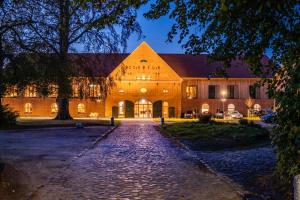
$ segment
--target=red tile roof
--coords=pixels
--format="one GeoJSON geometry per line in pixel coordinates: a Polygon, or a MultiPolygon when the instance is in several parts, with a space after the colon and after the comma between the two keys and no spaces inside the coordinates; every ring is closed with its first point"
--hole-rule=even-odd
{"type": "MultiPolygon", "coordinates": [[[[201,78],[216,77],[221,77],[214,75],[219,68],[220,70],[223,66],[222,62],[209,62],[206,54],[197,55],[175,54],[159,54],[160,57],[181,77],[201,78]]],[[[107,76],[130,54],[101,54],[83,53],[78,54],[70,54],[72,59],[76,65],[80,66],[81,69],[86,70],[91,70],[94,74],[103,76],[107,76]]],[[[249,70],[249,65],[244,62],[240,60],[235,60],[231,62],[232,67],[227,69],[226,68],[227,78],[252,78],[257,77],[249,70]]],[[[263,64],[267,64],[269,58],[265,57],[261,60],[263,64]]]]}

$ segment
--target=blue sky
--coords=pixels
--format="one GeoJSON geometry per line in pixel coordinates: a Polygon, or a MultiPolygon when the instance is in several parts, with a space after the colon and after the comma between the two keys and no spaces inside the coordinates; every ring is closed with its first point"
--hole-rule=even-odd
{"type": "Polygon", "coordinates": [[[128,41],[128,45],[127,52],[130,52],[134,50],[142,41],[146,41],[156,52],[161,53],[184,53],[184,50],[182,49],[180,44],[178,44],[176,38],[172,43],[166,42],[168,32],[171,30],[172,22],[168,17],[163,17],[157,20],[149,20],[145,18],[144,18],[143,14],[149,10],[150,9],[150,5],[148,2],[148,4],[141,7],[138,11],[138,16],[137,20],[140,24],[143,32],[144,37],[139,40],[137,35],[132,35],[128,41]]]}

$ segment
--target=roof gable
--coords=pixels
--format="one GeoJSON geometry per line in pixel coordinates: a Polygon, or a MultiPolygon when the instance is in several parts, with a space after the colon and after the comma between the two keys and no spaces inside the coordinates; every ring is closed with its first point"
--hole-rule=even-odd
{"type": "Polygon", "coordinates": [[[116,80],[162,80],[166,81],[168,80],[177,81],[181,81],[181,77],[174,71],[172,67],[168,65],[168,63],[164,60],[145,42],[143,42],[130,54],[111,72],[109,76],[114,78],[116,80]]]}

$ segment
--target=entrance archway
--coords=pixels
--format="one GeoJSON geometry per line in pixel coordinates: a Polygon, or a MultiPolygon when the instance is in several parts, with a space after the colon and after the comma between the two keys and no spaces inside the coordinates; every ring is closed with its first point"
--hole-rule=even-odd
{"type": "Polygon", "coordinates": [[[134,104],[134,117],[137,118],[152,118],[152,111],[153,111],[152,107],[152,103],[149,101],[145,99],[142,99],[138,101],[134,104]]]}

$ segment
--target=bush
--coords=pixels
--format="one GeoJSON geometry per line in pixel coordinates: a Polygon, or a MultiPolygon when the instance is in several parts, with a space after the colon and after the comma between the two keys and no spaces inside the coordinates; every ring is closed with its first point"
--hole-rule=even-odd
{"type": "Polygon", "coordinates": [[[242,119],[240,119],[239,122],[241,125],[248,125],[248,120],[242,119]]]}
{"type": "Polygon", "coordinates": [[[16,118],[19,116],[17,112],[11,110],[8,106],[9,105],[2,106],[4,105],[0,105],[0,128],[7,128],[12,127],[16,125],[16,118]]]}
{"type": "Polygon", "coordinates": [[[202,123],[209,123],[211,121],[212,115],[211,114],[207,114],[205,115],[201,115],[199,118],[199,122],[202,123]]]}

